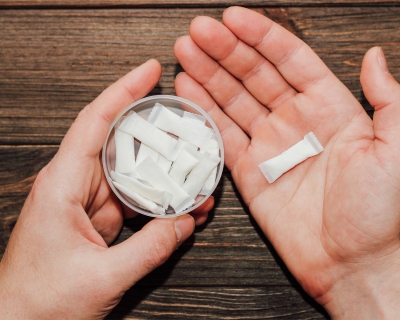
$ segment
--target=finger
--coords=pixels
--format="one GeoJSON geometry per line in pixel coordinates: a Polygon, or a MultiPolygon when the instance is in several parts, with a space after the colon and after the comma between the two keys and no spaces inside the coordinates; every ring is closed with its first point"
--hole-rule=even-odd
{"type": "Polygon", "coordinates": [[[128,207],[123,203],[121,203],[122,210],[124,219],[130,219],[135,217],[138,216],[139,213],[128,207]]]}
{"type": "Polygon", "coordinates": [[[73,153],[81,158],[87,157],[92,158],[97,157],[104,143],[112,122],[121,111],[135,101],[145,96],[157,83],[161,75],[161,67],[158,61],[151,59],[124,76],[101,93],[93,102],[83,109],[74,123],[66,135],[60,147],[60,152],[73,153]]]}
{"type": "Polygon", "coordinates": [[[238,126],[235,122],[234,122],[225,114],[221,110],[205,89],[198,83],[188,75],[185,73],[180,73],[175,80],[175,88],[177,95],[192,101],[202,107],[212,118],[216,124],[221,134],[224,143],[225,159],[225,163],[230,170],[234,170],[233,169],[241,155],[246,152],[247,149],[250,144],[250,140],[238,126]]]}
{"type": "Polygon", "coordinates": [[[244,88],[242,84],[199,48],[188,35],[178,39],[175,44],[174,51],[177,58],[187,73],[207,90],[212,97],[228,116],[232,119],[247,133],[251,136],[263,122],[267,118],[269,111],[262,105],[244,88]]]}
{"type": "Polygon", "coordinates": [[[195,221],[195,226],[199,226],[206,222],[206,221],[208,217],[208,212],[213,209],[214,203],[214,197],[211,196],[211,197],[206,200],[202,205],[190,212],[195,221]]]}
{"type": "Polygon", "coordinates": [[[239,40],[229,29],[219,22],[209,17],[196,17],[192,22],[190,26],[190,35],[194,42],[206,53],[214,59],[229,72],[235,77],[239,79],[251,94],[259,101],[273,111],[274,107],[280,105],[287,99],[291,98],[297,93],[286,81],[273,65],[261,55],[258,51],[239,40]]]}
{"type": "Polygon", "coordinates": [[[197,208],[190,212],[194,214],[208,213],[213,208],[214,204],[214,197],[212,196],[210,196],[204,203],[197,208]]]}
{"type": "Polygon", "coordinates": [[[87,201],[84,202],[88,204],[84,208],[94,228],[102,237],[107,244],[112,243],[118,235],[122,227],[123,221],[123,216],[121,206],[117,198],[110,188],[105,177],[101,172],[101,168],[98,169],[94,175],[91,185],[91,189],[89,193],[91,195],[87,201]],[[99,181],[93,181],[99,179],[99,181]]]}
{"type": "Polygon", "coordinates": [[[108,245],[112,243],[116,238],[120,232],[122,228],[123,224],[123,217],[120,205],[118,199],[114,196],[110,196],[100,208],[96,210],[95,214],[90,218],[94,229],[99,233],[107,244],[108,245]]]}
{"type": "Polygon", "coordinates": [[[340,82],[330,71],[322,61],[308,45],[284,28],[266,17],[254,11],[239,7],[232,7],[225,10],[223,17],[223,23],[241,40],[258,51],[276,67],[288,83],[299,92],[303,92],[310,88],[322,86],[329,87],[328,84],[340,82]]]}
{"type": "Polygon", "coordinates": [[[374,47],[367,52],[363,60],[360,79],[363,90],[366,97],[369,102],[375,109],[373,120],[374,132],[376,138],[388,144],[392,143],[398,145],[398,136],[400,132],[400,85],[389,72],[387,66],[385,57],[382,49],[378,47],[374,47]]]}
{"type": "Polygon", "coordinates": [[[195,222],[195,227],[203,225],[207,220],[208,218],[208,212],[206,212],[198,214],[190,213],[192,216],[195,222]]]}
{"type": "Polygon", "coordinates": [[[193,218],[189,215],[185,215],[172,219],[153,219],[141,230],[122,243],[108,249],[103,253],[107,256],[104,260],[109,262],[108,269],[113,271],[112,277],[116,283],[119,283],[124,290],[128,289],[143,277],[166,261],[173,252],[177,249],[178,245],[185,241],[193,232],[195,226],[193,218]]]}

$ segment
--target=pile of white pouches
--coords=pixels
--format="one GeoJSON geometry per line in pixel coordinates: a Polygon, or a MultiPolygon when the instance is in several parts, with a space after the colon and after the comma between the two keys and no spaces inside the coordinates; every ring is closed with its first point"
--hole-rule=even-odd
{"type": "Polygon", "coordinates": [[[177,214],[194,204],[197,196],[208,194],[214,186],[216,179],[217,167],[221,160],[219,146],[214,134],[214,130],[205,125],[206,119],[201,116],[186,112],[181,117],[157,102],[148,117],[147,121],[134,112],[128,115],[115,130],[116,162],[115,171],[111,171],[111,178],[114,185],[119,191],[136,202],[139,206],[156,214],[164,215],[169,205],[177,214]],[[141,142],[136,158],[134,139],[141,142]]]}

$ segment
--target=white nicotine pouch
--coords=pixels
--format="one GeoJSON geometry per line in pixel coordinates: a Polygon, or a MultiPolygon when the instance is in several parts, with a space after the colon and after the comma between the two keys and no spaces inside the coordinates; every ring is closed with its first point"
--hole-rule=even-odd
{"type": "Polygon", "coordinates": [[[278,178],[283,174],[308,158],[316,155],[322,152],[324,149],[314,134],[315,133],[310,132],[299,142],[279,155],[260,164],[259,167],[270,184],[278,178]]]}
{"type": "Polygon", "coordinates": [[[188,173],[199,163],[203,155],[200,152],[193,150],[193,148],[188,145],[183,148],[183,149],[174,163],[169,173],[170,177],[180,186],[182,186],[188,173]]]}
{"type": "Polygon", "coordinates": [[[112,181],[112,182],[116,188],[126,196],[133,200],[134,201],[141,207],[148,210],[153,213],[163,215],[165,215],[165,211],[162,207],[158,206],[153,202],[141,196],[130,189],[114,181],[112,181]]]}
{"type": "MultiPolygon", "coordinates": [[[[201,191],[200,192],[201,195],[205,195],[209,193],[213,187],[216,179],[217,171],[217,167],[215,167],[210,174],[205,183],[201,191]]],[[[206,148],[199,151],[203,153],[207,151],[211,154],[218,156],[219,156],[220,153],[218,141],[216,139],[214,135],[211,140],[209,142],[206,148]]]]}
{"type": "Polygon", "coordinates": [[[156,103],[152,110],[151,114],[149,116],[148,121],[155,126],[160,129],[173,134],[177,136],[185,141],[190,143],[197,147],[201,148],[206,146],[213,135],[213,130],[206,126],[200,121],[194,120],[190,118],[181,117],[163,106],[163,105],[156,103]]]}
{"type": "Polygon", "coordinates": [[[151,158],[156,162],[158,161],[159,153],[146,145],[143,143],[141,143],[139,149],[136,159],[136,165],[138,165],[145,159],[149,156],[151,158]]]}
{"type": "MultiPolygon", "coordinates": [[[[211,190],[214,186],[216,180],[217,172],[217,165],[211,172],[199,194],[202,195],[207,195],[211,190]]],[[[219,156],[220,152],[219,148],[217,149],[213,148],[213,149],[208,150],[209,153],[216,156],[219,156]]]]}
{"type": "Polygon", "coordinates": [[[196,197],[200,192],[211,173],[214,168],[218,165],[221,160],[220,156],[213,155],[208,152],[205,152],[201,160],[197,166],[193,168],[193,169],[189,174],[186,179],[185,183],[183,184],[183,188],[192,198],[196,198],[196,197]]]}
{"type": "Polygon", "coordinates": [[[155,188],[167,191],[168,193],[172,194],[172,199],[170,205],[175,211],[177,213],[181,212],[190,206],[194,203],[194,198],[192,197],[179,186],[166,172],[162,170],[160,166],[149,157],[148,157],[140,163],[136,168],[136,172],[146,181],[155,188]]]}
{"type": "Polygon", "coordinates": [[[200,150],[202,152],[208,151],[216,149],[220,150],[219,149],[219,145],[217,140],[214,135],[205,147],[200,150]]]}
{"type": "Polygon", "coordinates": [[[206,118],[203,116],[195,114],[190,112],[184,111],[183,116],[183,118],[186,118],[195,121],[197,121],[202,124],[205,125],[206,121],[206,118]]]}
{"type": "MultiPolygon", "coordinates": [[[[139,150],[136,161],[136,165],[138,165],[148,156],[152,158],[155,162],[159,164],[162,169],[166,172],[170,172],[169,171],[171,167],[172,161],[170,161],[156,151],[146,145],[142,143],[139,148],[139,150]]],[[[178,140],[177,149],[178,150],[180,150],[181,146],[180,147],[179,142],[178,140]]]]}
{"type": "Polygon", "coordinates": [[[174,161],[178,155],[177,145],[179,141],[169,135],[148,122],[142,118],[136,113],[132,113],[120,125],[119,129],[131,135],[142,143],[146,145],[159,153],[169,160],[174,161]]]}
{"type": "Polygon", "coordinates": [[[167,173],[170,171],[172,163],[172,161],[170,161],[160,154],[158,159],[157,163],[162,169],[164,171],[167,173]]]}
{"type": "Polygon", "coordinates": [[[135,157],[134,138],[130,135],[118,129],[116,129],[114,139],[115,139],[116,155],[116,160],[115,171],[119,173],[130,174],[134,173],[135,167],[136,167],[135,162],[135,157]]]}
{"type": "Polygon", "coordinates": [[[160,205],[165,209],[167,209],[170,202],[173,196],[167,192],[163,190],[150,187],[142,183],[136,179],[111,171],[111,175],[112,180],[122,185],[143,197],[160,205]]]}

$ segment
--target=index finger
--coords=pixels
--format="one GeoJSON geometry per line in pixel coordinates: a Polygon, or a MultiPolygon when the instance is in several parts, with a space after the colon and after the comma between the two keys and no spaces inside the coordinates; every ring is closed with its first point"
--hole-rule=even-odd
{"type": "Polygon", "coordinates": [[[60,147],[60,152],[71,152],[80,157],[96,158],[101,150],[112,122],[121,111],[135,101],[143,97],[153,89],[159,80],[161,75],[161,66],[157,60],[151,59],[133,70],[121,78],[106,89],[91,103],[82,110],[73,124],[67,133],[60,147]]]}
{"type": "Polygon", "coordinates": [[[300,39],[287,30],[268,18],[252,10],[239,7],[231,7],[226,10],[223,15],[223,19],[224,25],[230,29],[236,36],[244,42],[253,47],[275,66],[289,84],[299,92],[303,92],[310,87],[324,82],[339,81],[313,50],[305,43],[300,39]]]}

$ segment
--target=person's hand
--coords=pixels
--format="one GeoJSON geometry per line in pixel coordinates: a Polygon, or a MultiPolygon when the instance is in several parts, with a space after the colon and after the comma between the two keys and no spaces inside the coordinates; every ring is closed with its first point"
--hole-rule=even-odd
{"type": "MultiPolygon", "coordinates": [[[[128,105],[147,94],[157,83],[161,75],[161,65],[155,60],[150,60],[113,84],[81,112],[62,142],[59,150],[53,159],[38,175],[17,222],[0,265],[0,319],[96,319],[105,317],[119,301],[124,293],[140,279],[165,261],[194,230],[195,224],[202,224],[207,218],[207,212],[214,206],[212,197],[194,213],[195,221],[189,214],[172,219],[154,219],[127,240],[113,247],[107,247],[118,235],[122,226],[124,215],[119,202],[109,187],[104,175],[99,156],[112,120],[128,105]]],[[[127,211],[126,218],[136,215],[127,211]]]]}
{"type": "Polygon", "coordinates": [[[204,108],[216,122],[222,135],[225,147],[226,163],[245,202],[256,220],[292,273],[307,292],[325,307],[332,316],[359,319],[366,317],[379,318],[394,312],[400,313],[397,306],[400,299],[400,249],[400,138],[400,86],[388,72],[383,52],[380,48],[372,48],[364,58],[361,74],[361,83],[366,97],[375,109],[374,120],[370,119],[360,104],[351,93],[304,42],[271,20],[248,9],[233,7],[224,11],[222,24],[208,17],[196,17],[190,25],[190,35],[176,40],[175,55],[186,72],[178,75],[175,84],[177,94],[195,102],[204,108]],[[314,132],[325,148],[321,154],[305,161],[286,173],[270,185],[258,167],[259,164],[279,154],[299,141],[310,131],[314,132]]]}

